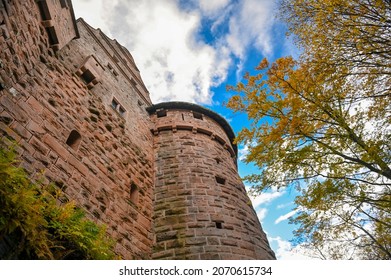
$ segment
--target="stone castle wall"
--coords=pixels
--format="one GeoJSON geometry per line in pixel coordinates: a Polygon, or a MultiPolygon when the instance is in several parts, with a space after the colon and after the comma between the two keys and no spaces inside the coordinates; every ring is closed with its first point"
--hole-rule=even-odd
{"type": "MultiPolygon", "coordinates": [[[[19,153],[23,161],[22,166],[33,176],[39,176],[43,170],[45,178],[62,188],[67,196],[85,209],[90,217],[101,223],[107,224],[109,234],[117,241],[116,252],[124,258],[150,258],[153,236],[151,223],[152,213],[153,169],[152,137],[148,113],[142,108],[150,104],[147,92],[141,96],[132,87],[119,68],[117,77],[107,65],[112,58],[101,49],[117,52],[113,46],[104,45],[106,48],[98,48],[105,43],[103,36],[92,38],[88,33],[93,32],[82,20],[78,24],[83,37],[72,42],[55,55],[50,46],[46,31],[40,23],[39,11],[35,1],[26,1],[21,4],[17,1],[13,1],[7,19],[16,28],[8,30],[9,36],[0,36],[2,50],[0,77],[3,86],[0,92],[0,131],[5,141],[15,141],[20,145],[19,153]],[[79,68],[92,53],[96,56],[101,68],[99,80],[91,89],[83,78],[76,73],[79,68]],[[123,114],[111,105],[114,96],[125,110],[123,114]],[[81,139],[72,141],[72,133],[81,139]]],[[[114,68],[117,62],[111,62],[114,68]]]]}
{"type": "Polygon", "coordinates": [[[236,170],[236,147],[232,145],[233,133],[221,117],[199,106],[191,104],[153,105],[131,54],[116,41],[109,38],[98,29],[94,29],[81,19],[74,19],[71,1],[53,0],[28,0],[22,1],[0,0],[0,138],[8,145],[17,142],[22,165],[33,179],[42,176],[62,189],[67,197],[86,210],[90,218],[107,225],[109,235],[116,240],[115,252],[126,259],[172,258],[219,259],[274,258],[236,170]],[[47,23],[48,13],[52,19],[47,23]]]}

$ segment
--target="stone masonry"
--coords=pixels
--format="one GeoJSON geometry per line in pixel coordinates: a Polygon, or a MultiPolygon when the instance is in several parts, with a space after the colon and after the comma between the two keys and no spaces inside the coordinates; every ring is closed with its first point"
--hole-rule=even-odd
{"type": "Polygon", "coordinates": [[[233,143],[234,135],[228,123],[219,115],[198,105],[180,102],[170,102],[153,105],[138,69],[129,51],[97,29],[92,28],[82,19],[75,19],[71,0],[0,0],[0,142],[10,145],[16,142],[22,165],[33,179],[42,176],[63,190],[68,199],[73,200],[88,213],[89,217],[99,223],[107,225],[108,233],[116,241],[115,252],[125,259],[271,259],[275,258],[238,174],[236,164],[237,148],[233,143]]]}

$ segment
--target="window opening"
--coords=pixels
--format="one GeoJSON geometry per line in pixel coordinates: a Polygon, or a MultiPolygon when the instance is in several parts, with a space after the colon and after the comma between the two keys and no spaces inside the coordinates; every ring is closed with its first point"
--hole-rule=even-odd
{"type": "Polygon", "coordinates": [[[193,117],[197,119],[203,120],[203,118],[202,114],[197,112],[193,112],[193,117]]]}
{"type": "Polygon", "coordinates": [[[119,103],[114,99],[113,99],[111,104],[112,108],[116,110],[119,105],[119,103]]]}
{"type": "Polygon", "coordinates": [[[88,89],[92,89],[99,81],[104,70],[103,68],[92,54],[85,59],[85,60],[80,68],[76,71],[76,75],[80,77],[86,84],[88,89]]]}
{"type": "Polygon", "coordinates": [[[224,178],[217,176],[215,178],[217,183],[224,185],[226,180],[224,178]]]}
{"type": "Polygon", "coordinates": [[[160,110],[156,112],[158,118],[165,117],[167,116],[167,110],[160,110]]]}
{"type": "Polygon", "coordinates": [[[67,0],[60,0],[61,7],[63,8],[67,8],[68,7],[67,0]]]}
{"type": "Polygon", "coordinates": [[[66,142],[66,144],[72,148],[73,150],[77,150],[81,142],[81,136],[79,132],[75,130],[72,130],[66,142]]]}
{"type": "Polygon", "coordinates": [[[46,1],[41,1],[37,2],[39,10],[40,10],[40,13],[43,21],[50,20],[51,20],[51,18],[48,6],[47,7],[46,1]]]}
{"type": "Polygon", "coordinates": [[[130,202],[134,204],[138,204],[139,192],[137,185],[133,183],[131,183],[130,190],[130,194],[129,198],[130,202]]]}
{"type": "Polygon", "coordinates": [[[90,70],[87,69],[81,76],[83,80],[84,80],[87,85],[91,83],[95,78],[93,74],[92,74],[90,70]]]}
{"type": "Polygon", "coordinates": [[[120,105],[118,110],[121,116],[124,116],[125,112],[126,112],[124,108],[121,106],[120,105]]]}
{"type": "Polygon", "coordinates": [[[123,117],[125,116],[126,111],[124,107],[122,106],[121,105],[117,100],[113,98],[111,103],[111,107],[116,111],[123,117]]]}
{"type": "Polygon", "coordinates": [[[131,82],[134,87],[138,86],[137,85],[137,83],[132,77],[131,82]]]}
{"type": "Polygon", "coordinates": [[[223,223],[221,222],[215,222],[215,225],[217,229],[222,229],[223,227],[223,223]]]}
{"type": "Polygon", "coordinates": [[[185,119],[184,118],[184,114],[182,112],[182,118],[183,122],[185,119]]]}

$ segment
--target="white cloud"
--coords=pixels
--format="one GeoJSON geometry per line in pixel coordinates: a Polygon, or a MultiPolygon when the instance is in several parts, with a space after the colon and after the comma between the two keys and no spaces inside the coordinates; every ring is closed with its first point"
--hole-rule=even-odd
{"type": "MultiPolygon", "coordinates": [[[[261,206],[269,203],[286,193],[283,191],[279,191],[275,189],[272,190],[267,192],[262,193],[259,195],[253,195],[249,193],[249,197],[251,201],[254,208],[255,210],[256,208],[258,218],[261,223],[266,216],[267,212],[268,214],[268,210],[267,208],[259,207],[261,206]]],[[[246,187],[247,191],[249,191],[251,187],[247,186],[246,187]]]]}
{"type": "Polygon", "coordinates": [[[290,202],[286,203],[277,205],[276,209],[277,208],[278,209],[282,209],[293,205],[293,202],[290,202]]]}
{"type": "Polygon", "coordinates": [[[200,0],[199,3],[199,5],[202,11],[207,15],[215,15],[229,4],[230,1],[228,0],[213,0],[215,1],[207,0],[200,0]]]}
{"type": "Polygon", "coordinates": [[[89,24],[95,28],[100,28],[106,35],[111,36],[111,32],[102,16],[104,12],[104,6],[102,1],[82,0],[72,0],[72,2],[76,18],[82,18],[89,24]]]}
{"type": "Polygon", "coordinates": [[[277,224],[283,221],[287,220],[291,217],[295,215],[299,210],[300,209],[295,209],[297,210],[294,210],[284,215],[283,215],[276,219],[275,224],[277,224]]]}
{"type": "Polygon", "coordinates": [[[260,222],[262,223],[263,219],[265,218],[268,211],[266,208],[261,208],[256,212],[257,214],[257,216],[260,222]]]}
{"type": "Polygon", "coordinates": [[[244,161],[249,152],[249,146],[247,145],[243,145],[245,146],[240,147],[238,151],[238,158],[240,161],[244,161]]]}
{"type": "Polygon", "coordinates": [[[223,57],[218,57],[216,50],[204,43],[193,39],[200,25],[200,14],[196,12],[182,12],[176,5],[176,1],[169,1],[135,0],[131,1],[115,0],[107,10],[107,21],[114,36],[123,39],[122,43],[130,49],[140,70],[144,81],[151,94],[153,102],[173,100],[180,100],[206,104],[210,104],[212,99],[211,86],[225,79],[228,66],[224,51],[220,54],[223,57]],[[124,13],[122,17],[112,20],[120,12],[124,13]]]}
{"type": "Polygon", "coordinates": [[[227,37],[227,42],[235,55],[241,58],[245,58],[245,54],[246,50],[250,45],[254,45],[264,56],[270,55],[272,51],[271,36],[271,29],[275,21],[273,12],[275,4],[275,1],[265,0],[245,0],[240,2],[237,8],[239,12],[234,14],[230,19],[229,27],[230,31],[229,35],[227,37]]]}
{"type": "MultiPolygon", "coordinates": [[[[184,10],[180,8],[178,0],[155,1],[151,0],[99,0],[95,1],[89,0],[73,0],[77,16],[81,16],[95,28],[100,28],[109,36],[116,39],[132,53],[154,103],[163,101],[180,100],[204,104],[211,104],[213,96],[211,87],[219,85],[226,80],[228,70],[232,65],[232,55],[234,54],[242,60],[246,58],[246,51],[250,45],[255,46],[262,54],[271,52],[270,35],[273,18],[270,16],[274,1],[264,0],[257,0],[233,1],[225,0],[190,2],[184,10]],[[205,43],[199,35],[200,29],[205,28],[204,23],[210,24],[211,33],[215,36],[213,42],[205,43]],[[206,17],[210,20],[203,21],[206,17]]],[[[243,62],[238,63],[240,72],[243,62]]]]}
{"type": "Polygon", "coordinates": [[[305,254],[308,253],[304,248],[298,247],[292,247],[291,243],[288,241],[284,240],[279,236],[275,237],[270,237],[268,238],[271,243],[274,243],[275,247],[278,247],[275,251],[276,257],[278,260],[307,260],[314,259],[305,254]]]}
{"type": "Polygon", "coordinates": [[[283,191],[273,191],[269,192],[264,192],[259,195],[255,196],[251,195],[249,196],[252,202],[254,208],[256,208],[261,205],[264,204],[269,203],[277,198],[282,196],[285,192],[283,191]]]}

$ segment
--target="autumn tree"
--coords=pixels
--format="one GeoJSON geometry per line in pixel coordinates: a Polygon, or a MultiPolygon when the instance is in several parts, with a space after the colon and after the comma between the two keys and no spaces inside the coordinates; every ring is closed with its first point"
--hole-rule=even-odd
{"type": "Polygon", "coordinates": [[[254,185],[253,192],[258,193],[272,187],[283,188],[296,186],[300,194],[296,199],[298,214],[290,221],[298,225],[295,235],[295,243],[314,249],[318,257],[335,259],[348,258],[391,259],[391,33],[391,1],[363,0],[282,0],[281,14],[303,54],[297,61],[290,57],[283,57],[270,64],[266,59],[261,62],[253,75],[246,74],[243,81],[234,86],[229,86],[227,90],[236,92],[227,105],[235,111],[246,113],[251,121],[251,127],[243,129],[236,140],[250,147],[246,162],[254,162],[261,172],[245,178],[254,185]]]}

